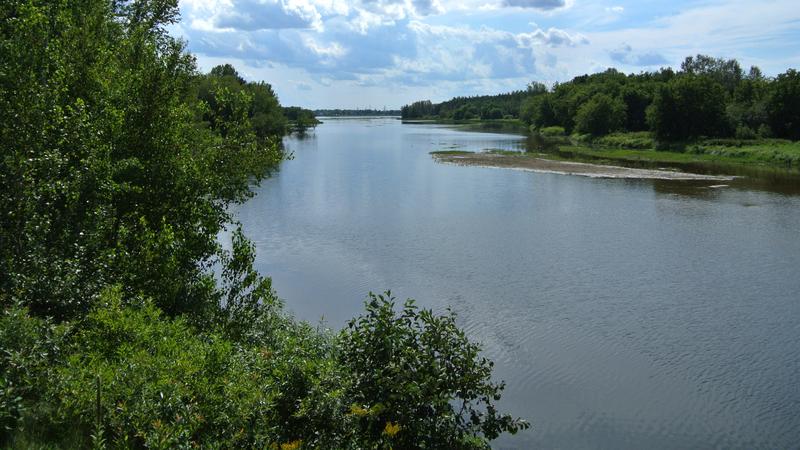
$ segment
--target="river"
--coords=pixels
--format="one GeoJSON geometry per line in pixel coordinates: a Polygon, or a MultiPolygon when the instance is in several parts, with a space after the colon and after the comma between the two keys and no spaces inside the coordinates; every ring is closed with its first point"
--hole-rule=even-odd
{"type": "Polygon", "coordinates": [[[507,381],[501,409],[530,420],[533,429],[494,441],[495,448],[796,448],[800,440],[800,198],[797,183],[780,181],[790,189],[770,189],[770,182],[736,183],[718,188],[719,182],[614,179],[439,164],[428,153],[434,150],[522,149],[526,140],[520,136],[462,131],[440,125],[408,124],[386,119],[327,119],[308,136],[287,138],[286,146],[295,156],[256,189],[257,195],[234,212],[257,247],[256,269],[273,278],[273,285],[297,318],[338,328],[360,312],[367,292],[389,289],[400,299],[415,298],[423,306],[440,311],[449,305],[459,314],[459,323],[472,339],[483,343],[485,354],[496,362],[495,378],[507,381]]]}

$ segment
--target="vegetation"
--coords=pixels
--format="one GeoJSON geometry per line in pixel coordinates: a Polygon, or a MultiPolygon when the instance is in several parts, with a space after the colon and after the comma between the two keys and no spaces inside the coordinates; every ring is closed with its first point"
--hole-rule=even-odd
{"type": "Polygon", "coordinates": [[[284,114],[288,120],[292,131],[303,133],[309,128],[313,128],[317,125],[321,123],[315,116],[313,111],[299,107],[285,107],[283,110],[284,114]]]}
{"type": "Polygon", "coordinates": [[[282,109],[268,83],[246,83],[230,65],[217,66],[208,75],[199,74],[183,43],[169,36],[165,28],[177,21],[177,0],[70,2],[9,0],[0,4],[0,112],[7,119],[0,124],[0,369],[0,446],[19,448],[304,448],[484,448],[500,433],[526,429],[527,423],[496,411],[503,385],[491,382],[491,363],[479,356],[479,348],[456,327],[452,315],[437,316],[410,303],[397,310],[391,295],[369,297],[365,314],[339,333],[314,328],[288,317],[269,280],[253,270],[254,249],[230,216],[229,207],[252,196],[250,186],[275,170],[285,155],[279,139],[289,122],[311,121],[303,109],[282,109]],[[225,228],[232,231],[231,250],[224,250],[216,238],[225,228]]]}
{"type": "MultiPolygon", "coordinates": [[[[756,66],[744,71],[736,60],[699,56],[686,58],[677,72],[667,68],[657,71],[626,75],[613,69],[597,74],[579,76],[568,82],[557,84],[550,89],[539,83],[532,83],[526,91],[498,95],[456,99],[438,104],[423,100],[403,107],[403,118],[431,118],[439,120],[489,119],[496,116],[491,111],[498,104],[506,117],[518,117],[531,131],[539,149],[569,145],[573,154],[576,147],[584,146],[580,153],[605,153],[617,149],[641,150],[632,159],[649,159],[655,161],[670,159],[645,150],[663,150],[688,154],[671,158],[678,160],[696,160],[698,155],[749,162],[796,166],[800,160],[795,142],[800,138],[800,72],[790,69],[774,78],[766,78],[756,66]]],[[[630,151],[626,151],[623,160],[631,159],[630,151]]]]}
{"type": "Polygon", "coordinates": [[[746,75],[737,61],[700,56],[686,58],[679,72],[675,72],[671,69],[627,75],[612,69],[597,74],[580,76],[569,82],[555,85],[551,90],[537,90],[525,99],[520,112],[521,119],[536,129],[557,125],[563,127],[568,134],[575,133],[602,136],[615,131],[631,132],[650,131],[657,140],[667,142],[685,142],[707,137],[770,138],[798,139],[798,113],[800,106],[800,76],[793,68],[773,79],[765,78],[757,67],[752,67],[746,75]]]}
{"type": "Polygon", "coordinates": [[[518,91],[496,95],[468,97],[457,97],[445,102],[434,104],[427,100],[415,102],[401,107],[401,118],[406,119],[436,119],[460,121],[473,119],[494,120],[507,118],[514,119],[518,118],[522,103],[536,87],[531,87],[526,91],[518,91]]]}
{"type": "Polygon", "coordinates": [[[288,123],[277,97],[269,84],[262,82],[254,83],[245,81],[231,64],[224,64],[213,68],[209,74],[199,77],[196,84],[197,94],[198,99],[204,102],[208,107],[202,114],[202,120],[212,128],[216,129],[226,121],[230,121],[233,110],[224,103],[224,99],[217,99],[224,89],[224,95],[243,95],[248,97],[248,106],[246,114],[255,134],[260,138],[265,138],[283,135],[287,131],[288,123]]]}
{"type": "Polygon", "coordinates": [[[800,139],[800,74],[792,68],[772,79],[763,76],[758,67],[752,67],[746,74],[737,61],[700,55],[686,58],[678,72],[668,68],[654,72],[626,75],[613,69],[597,74],[579,76],[568,82],[557,84],[550,90],[540,83],[532,83],[527,90],[493,96],[461,97],[437,104],[424,100],[402,107],[403,118],[468,119],[492,119],[500,117],[519,118],[536,130],[557,126],[563,128],[567,134],[586,134],[597,137],[616,132],[650,131],[657,140],[667,142],[686,142],[705,137],[720,138],[733,137],[747,139],[778,137],[793,140],[800,139]]]}

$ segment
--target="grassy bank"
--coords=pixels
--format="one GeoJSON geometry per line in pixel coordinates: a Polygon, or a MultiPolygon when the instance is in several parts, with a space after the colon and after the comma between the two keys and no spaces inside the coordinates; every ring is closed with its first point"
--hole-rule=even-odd
{"type": "Polygon", "coordinates": [[[615,161],[625,163],[652,163],[679,164],[712,163],[756,166],[766,166],[789,169],[800,169],[800,142],[777,139],[741,140],[735,139],[708,139],[691,142],[669,143],[657,143],[646,131],[636,133],[617,133],[594,139],[587,136],[566,136],[548,135],[535,133],[531,135],[528,151],[550,158],[576,158],[594,160],[615,161]]]}

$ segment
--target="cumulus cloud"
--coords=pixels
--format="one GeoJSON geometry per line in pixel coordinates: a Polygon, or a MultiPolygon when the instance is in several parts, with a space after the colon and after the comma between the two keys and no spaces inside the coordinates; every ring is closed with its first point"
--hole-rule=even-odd
{"type": "Polygon", "coordinates": [[[488,78],[500,79],[529,76],[535,71],[535,56],[531,49],[524,46],[514,33],[487,28],[475,29],[464,27],[434,26],[419,22],[411,22],[408,29],[413,32],[418,42],[423,43],[418,47],[416,57],[412,60],[405,58],[395,58],[397,67],[406,73],[425,77],[425,79],[450,80],[481,79],[488,78]]]}
{"type": "Polygon", "coordinates": [[[532,33],[520,33],[517,37],[522,44],[528,47],[538,45],[545,45],[549,47],[574,47],[578,45],[589,44],[589,39],[579,33],[571,34],[564,30],[553,28],[552,27],[545,31],[537,27],[532,33]]]}
{"type": "Polygon", "coordinates": [[[215,25],[220,28],[227,28],[241,30],[281,29],[300,28],[320,28],[322,24],[322,17],[315,7],[306,1],[298,0],[236,0],[234,8],[226,8],[215,17],[215,25]]]}
{"type": "Polygon", "coordinates": [[[503,0],[501,5],[508,7],[530,8],[544,10],[551,10],[564,7],[567,5],[566,0],[503,0]]]}

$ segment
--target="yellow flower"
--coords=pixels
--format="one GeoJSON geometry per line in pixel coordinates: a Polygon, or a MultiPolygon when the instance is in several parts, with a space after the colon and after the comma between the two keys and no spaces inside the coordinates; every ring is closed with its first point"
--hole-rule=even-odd
{"type": "Polygon", "coordinates": [[[302,440],[297,440],[287,443],[281,444],[281,450],[296,450],[300,448],[302,444],[302,440]]]}
{"type": "Polygon", "coordinates": [[[395,436],[401,429],[401,427],[399,423],[397,423],[387,422],[384,429],[384,433],[391,437],[395,436]]]}
{"type": "Polygon", "coordinates": [[[369,409],[366,409],[356,404],[352,404],[350,410],[350,414],[355,415],[361,417],[365,416],[369,414],[369,409]]]}

